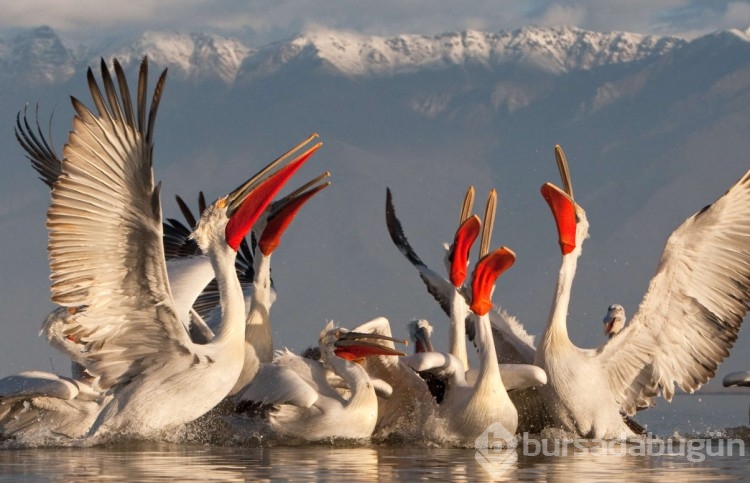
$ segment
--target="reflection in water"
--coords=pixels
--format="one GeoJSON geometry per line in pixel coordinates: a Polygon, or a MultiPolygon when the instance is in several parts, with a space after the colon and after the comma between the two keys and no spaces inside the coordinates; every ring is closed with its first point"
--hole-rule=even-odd
{"type": "MultiPolygon", "coordinates": [[[[64,481],[135,480],[216,481],[234,481],[309,480],[328,481],[343,480],[352,482],[409,480],[488,481],[493,478],[477,461],[475,449],[411,447],[346,447],[321,445],[285,446],[258,448],[190,446],[167,443],[140,443],[90,448],[45,448],[0,450],[0,480],[13,480],[53,478],[64,481]]],[[[605,480],[623,476],[636,481],[679,480],[686,482],[735,479],[742,480],[750,468],[747,457],[711,457],[700,463],[692,463],[684,457],[657,456],[653,457],[622,454],[577,454],[565,456],[525,456],[517,449],[518,459],[504,469],[499,479],[517,481],[538,481],[605,480]]]]}

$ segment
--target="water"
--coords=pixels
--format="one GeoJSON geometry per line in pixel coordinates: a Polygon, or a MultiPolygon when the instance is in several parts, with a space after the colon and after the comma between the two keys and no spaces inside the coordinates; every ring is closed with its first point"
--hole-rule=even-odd
{"type": "Polygon", "coordinates": [[[709,456],[723,452],[727,439],[739,438],[750,454],[750,431],[747,427],[750,395],[677,396],[671,405],[662,401],[658,407],[638,414],[637,419],[656,435],[696,439],[710,437],[707,445],[695,451],[693,461],[684,454],[633,455],[633,446],[618,446],[612,451],[603,451],[592,441],[580,451],[569,445],[569,453],[548,456],[523,449],[523,444],[511,452],[489,453],[491,460],[483,459],[476,449],[445,448],[413,444],[371,444],[363,446],[340,444],[277,445],[269,447],[227,447],[159,442],[126,443],[86,448],[7,448],[0,450],[0,481],[246,481],[314,480],[379,481],[462,481],[490,481],[494,472],[498,479],[512,481],[594,481],[613,480],[652,481],[744,481],[750,474],[750,457],[737,454],[737,444],[733,455],[709,456]]]}

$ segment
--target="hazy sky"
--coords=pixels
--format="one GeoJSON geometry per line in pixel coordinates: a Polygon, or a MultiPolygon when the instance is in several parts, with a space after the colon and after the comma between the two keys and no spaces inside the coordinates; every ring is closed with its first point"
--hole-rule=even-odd
{"type": "Polygon", "coordinates": [[[276,0],[271,2],[254,0],[136,0],[130,2],[91,0],[60,1],[56,0],[0,0],[0,36],[11,35],[18,30],[47,24],[70,40],[84,43],[141,32],[146,29],[172,29],[184,31],[207,31],[229,35],[239,35],[256,44],[283,39],[308,27],[321,26],[378,35],[405,33],[435,34],[447,31],[474,29],[493,31],[516,28],[525,25],[572,25],[596,31],[620,30],[647,34],[674,35],[690,39],[708,32],[733,28],[747,29],[750,24],[750,1],[706,0],[502,0],[473,0],[467,1],[445,0],[398,0],[358,1],[334,0],[276,0]]]}

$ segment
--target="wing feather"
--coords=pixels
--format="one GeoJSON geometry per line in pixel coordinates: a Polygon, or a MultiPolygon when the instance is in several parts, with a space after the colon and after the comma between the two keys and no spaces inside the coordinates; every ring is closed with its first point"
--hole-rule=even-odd
{"type": "MultiPolygon", "coordinates": [[[[75,113],[73,127],[63,151],[62,173],[54,185],[47,223],[50,232],[48,245],[51,273],[53,302],[67,306],[88,306],[66,332],[85,343],[88,351],[87,371],[100,377],[99,386],[105,388],[127,382],[134,376],[180,359],[182,364],[192,364],[191,345],[186,331],[175,312],[167,276],[164,252],[159,187],[153,180],[151,134],[156,110],[165,79],[166,69],[157,82],[147,127],[134,125],[132,107],[122,107],[114,83],[103,61],[102,74],[106,98],[101,93],[90,69],[88,75],[90,90],[99,116],[95,115],[82,103],[73,97],[75,113]]],[[[139,120],[143,115],[140,97],[145,89],[147,62],[143,59],[139,81],[139,120]]],[[[121,89],[128,91],[120,65],[115,61],[115,69],[121,89]]],[[[120,91],[123,103],[130,104],[130,94],[120,91]]]]}
{"type": "Polygon", "coordinates": [[[674,396],[675,386],[686,392],[693,392],[715,375],[717,367],[728,355],[737,337],[743,318],[747,314],[750,301],[750,170],[718,200],[689,218],[669,236],[655,275],[638,311],[625,329],[600,348],[598,356],[609,372],[612,389],[628,414],[633,415],[637,408],[651,405],[655,397],[661,394],[669,401],[674,396]]]}
{"type": "Polygon", "coordinates": [[[392,194],[388,187],[386,201],[386,223],[392,241],[401,252],[418,271],[428,291],[438,302],[444,312],[450,317],[451,311],[451,306],[450,299],[452,291],[455,289],[449,280],[441,276],[427,266],[416,253],[410,244],[404,233],[400,221],[396,216],[392,200],[392,194]]]}

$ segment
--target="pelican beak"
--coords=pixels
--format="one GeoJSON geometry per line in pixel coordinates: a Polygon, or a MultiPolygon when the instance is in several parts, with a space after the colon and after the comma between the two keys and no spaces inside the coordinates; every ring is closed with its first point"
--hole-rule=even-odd
{"type": "Polygon", "coordinates": [[[318,142],[288,163],[282,164],[306,146],[318,138],[318,134],[314,134],[307,139],[286,153],[275,160],[225,197],[226,212],[229,219],[225,232],[227,242],[236,252],[242,240],[266,208],[276,194],[291,177],[323,143],[318,142]]]}
{"type": "Polygon", "coordinates": [[[541,188],[542,195],[552,211],[557,227],[560,247],[564,255],[571,253],[576,248],[576,207],[575,203],[571,197],[561,189],[550,183],[545,183],[541,188]]]}
{"type": "Polygon", "coordinates": [[[478,236],[481,225],[481,221],[477,215],[473,215],[462,222],[455,235],[453,244],[451,246],[450,260],[451,264],[450,269],[450,279],[455,288],[462,286],[466,278],[470,251],[473,244],[478,236]]]}
{"type": "Polygon", "coordinates": [[[485,256],[477,262],[473,275],[472,284],[472,299],[471,310],[476,314],[480,316],[487,314],[493,306],[491,299],[491,294],[495,283],[498,277],[505,271],[512,266],[515,261],[515,253],[511,250],[505,247],[501,247],[485,256]]]}
{"type": "Polygon", "coordinates": [[[606,319],[604,322],[604,334],[607,336],[611,337],[612,328],[614,323],[614,319],[607,321],[606,319]]]}
{"type": "Polygon", "coordinates": [[[405,356],[405,352],[397,351],[391,346],[376,343],[374,341],[378,340],[401,343],[407,345],[408,341],[377,334],[354,332],[343,332],[334,343],[334,353],[339,357],[351,361],[361,359],[367,357],[384,355],[389,356],[405,356]]]}
{"type": "Polygon", "coordinates": [[[426,327],[418,327],[414,333],[415,343],[415,353],[429,352],[433,352],[433,347],[431,343],[431,339],[426,327]]]}
{"type": "Polygon", "coordinates": [[[259,248],[264,255],[268,256],[279,246],[281,237],[286,229],[304,204],[316,194],[330,185],[330,181],[321,182],[329,177],[330,173],[327,171],[280,200],[271,203],[269,211],[268,220],[258,243],[259,248]]]}
{"type": "Polygon", "coordinates": [[[608,311],[603,320],[604,328],[604,334],[610,338],[615,334],[613,331],[614,325],[617,320],[616,308],[610,307],[608,311]]]}

